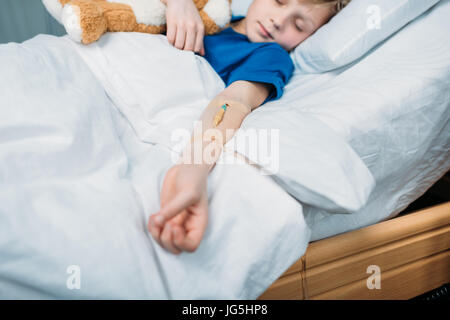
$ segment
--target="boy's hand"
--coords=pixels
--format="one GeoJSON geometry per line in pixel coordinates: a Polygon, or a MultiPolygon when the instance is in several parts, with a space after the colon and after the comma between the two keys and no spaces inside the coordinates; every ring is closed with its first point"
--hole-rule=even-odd
{"type": "Polygon", "coordinates": [[[169,169],[164,179],[161,195],[161,208],[158,213],[150,216],[148,228],[152,236],[160,245],[160,246],[173,253],[178,254],[184,251],[192,252],[196,250],[200,243],[207,225],[208,217],[207,179],[208,173],[204,168],[197,166],[183,165],[176,165],[169,169]],[[159,216],[162,221],[157,221],[159,216]]]}
{"type": "Polygon", "coordinates": [[[167,6],[166,12],[167,38],[170,43],[179,49],[192,51],[199,53],[203,56],[205,54],[203,45],[204,29],[204,25],[197,8],[192,0],[162,0],[167,6]]]}

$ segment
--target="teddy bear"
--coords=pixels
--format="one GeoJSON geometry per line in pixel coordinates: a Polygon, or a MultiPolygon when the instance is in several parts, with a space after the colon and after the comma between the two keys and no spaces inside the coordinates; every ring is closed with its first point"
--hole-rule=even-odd
{"type": "MultiPolygon", "coordinates": [[[[166,4],[160,0],[42,0],[44,5],[50,14],[60,23],[64,26],[69,37],[75,41],[85,44],[89,44],[96,41],[106,32],[140,32],[152,34],[161,34],[166,32],[166,4]]],[[[198,10],[205,27],[205,35],[214,34],[230,25],[231,15],[231,0],[193,0],[198,10]]]]}

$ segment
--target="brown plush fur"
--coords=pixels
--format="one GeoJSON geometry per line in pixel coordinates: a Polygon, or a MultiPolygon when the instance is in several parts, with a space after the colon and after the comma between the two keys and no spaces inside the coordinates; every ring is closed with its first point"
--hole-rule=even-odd
{"type": "MultiPolygon", "coordinates": [[[[58,0],[63,6],[70,3],[80,18],[80,25],[82,29],[82,43],[87,44],[91,43],[99,39],[105,32],[140,32],[154,34],[160,34],[166,32],[166,25],[155,26],[142,24],[138,24],[133,11],[131,7],[127,5],[119,3],[112,3],[105,0],[58,0]]],[[[205,26],[205,36],[216,33],[221,30],[217,25],[203,10],[204,6],[207,4],[208,0],[193,0],[199,11],[200,16],[205,26]]],[[[227,27],[231,24],[229,23],[224,27],[227,27]]],[[[227,0],[231,3],[232,0],[227,0]]]]}

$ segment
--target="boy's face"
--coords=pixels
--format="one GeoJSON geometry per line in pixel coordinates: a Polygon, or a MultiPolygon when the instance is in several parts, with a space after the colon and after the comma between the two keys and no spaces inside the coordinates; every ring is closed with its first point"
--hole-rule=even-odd
{"type": "Polygon", "coordinates": [[[281,45],[285,50],[290,51],[315,32],[321,26],[328,22],[333,15],[333,11],[331,7],[314,5],[307,0],[254,0],[249,8],[243,23],[242,29],[251,42],[275,42],[281,45]]]}

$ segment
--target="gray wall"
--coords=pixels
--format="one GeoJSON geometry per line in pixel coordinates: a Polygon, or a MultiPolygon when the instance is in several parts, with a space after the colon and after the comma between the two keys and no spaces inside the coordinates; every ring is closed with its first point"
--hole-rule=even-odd
{"type": "Polygon", "coordinates": [[[65,34],[64,28],[55,20],[49,15],[42,3],[41,0],[0,0],[0,43],[15,42],[22,42],[35,36],[42,33],[55,35],[59,36],[65,34]]]}

